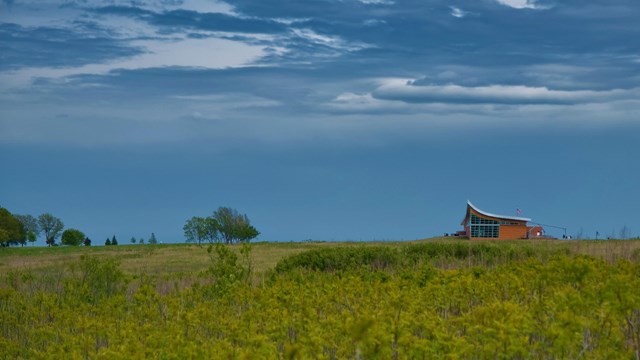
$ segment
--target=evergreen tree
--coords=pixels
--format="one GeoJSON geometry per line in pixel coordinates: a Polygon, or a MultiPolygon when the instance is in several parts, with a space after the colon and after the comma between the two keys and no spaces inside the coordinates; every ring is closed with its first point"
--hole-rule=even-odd
{"type": "Polygon", "coordinates": [[[155,235],[156,234],[152,233],[150,238],[149,239],[148,243],[151,244],[157,244],[157,240],[155,235]]]}
{"type": "Polygon", "coordinates": [[[130,240],[131,244],[135,244],[136,242],[135,236],[134,238],[133,236],[130,240]]]}
{"type": "Polygon", "coordinates": [[[91,241],[87,236],[84,240],[84,246],[91,246],[91,241]]]}
{"type": "Polygon", "coordinates": [[[143,238],[140,238],[139,240],[139,244],[144,244],[145,243],[143,238]]]}
{"type": "Polygon", "coordinates": [[[111,241],[108,237],[105,243],[106,246],[110,246],[111,245],[111,241]]]}
{"type": "Polygon", "coordinates": [[[114,235],[111,240],[111,245],[118,245],[117,239],[116,239],[115,235],[114,235]]]}

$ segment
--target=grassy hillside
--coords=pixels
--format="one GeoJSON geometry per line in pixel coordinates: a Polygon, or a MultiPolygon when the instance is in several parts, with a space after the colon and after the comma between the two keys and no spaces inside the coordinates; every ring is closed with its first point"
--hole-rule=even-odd
{"type": "Polygon", "coordinates": [[[146,358],[181,359],[187,358],[376,359],[420,359],[443,358],[476,359],[577,358],[638,359],[640,353],[640,241],[542,241],[478,242],[449,239],[433,239],[402,243],[255,243],[248,254],[243,246],[143,245],[79,248],[17,248],[0,250],[0,358],[94,358],[115,359],[146,358]]]}

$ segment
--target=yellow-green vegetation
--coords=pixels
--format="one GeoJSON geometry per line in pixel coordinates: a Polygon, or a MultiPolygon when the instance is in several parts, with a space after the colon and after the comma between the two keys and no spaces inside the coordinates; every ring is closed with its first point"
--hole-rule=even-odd
{"type": "Polygon", "coordinates": [[[128,246],[97,248],[8,249],[0,254],[0,358],[228,358],[413,359],[454,358],[474,359],[575,358],[638,359],[640,350],[640,242],[481,242],[433,240],[408,243],[372,243],[364,244],[292,243],[202,247],[190,245],[128,246]]]}

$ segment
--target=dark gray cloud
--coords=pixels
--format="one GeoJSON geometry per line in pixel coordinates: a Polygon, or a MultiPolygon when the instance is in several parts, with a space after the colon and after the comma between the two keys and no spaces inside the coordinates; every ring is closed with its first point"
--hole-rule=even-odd
{"type": "Polygon", "coordinates": [[[68,67],[94,63],[100,63],[108,60],[132,56],[142,53],[143,49],[136,46],[131,46],[129,42],[104,36],[96,36],[94,31],[90,35],[85,31],[80,31],[76,28],[26,27],[9,23],[0,23],[0,70],[9,70],[27,67],[68,67]]]}
{"type": "Polygon", "coordinates": [[[119,6],[109,6],[93,9],[98,14],[103,14],[125,16],[134,18],[141,21],[145,21],[153,25],[161,27],[170,28],[177,32],[181,33],[187,30],[221,31],[247,33],[280,33],[286,31],[286,26],[276,21],[268,19],[244,18],[221,13],[201,13],[196,11],[180,10],[161,11],[157,12],[131,6],[127,7],[119,6]]]}

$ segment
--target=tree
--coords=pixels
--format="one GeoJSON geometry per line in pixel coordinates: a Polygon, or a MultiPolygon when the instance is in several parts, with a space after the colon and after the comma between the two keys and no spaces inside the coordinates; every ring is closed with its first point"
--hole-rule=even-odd
{"type": "Polygon", "coordinates": [[[27,234],[26,239],[29,242],[35,242],[40,232],[40,228],[38,224],[38,220],[31,215],[14,215],[23,225],[27,234]]]}
{"type": "Polygon", "coordinates": [[[108,237],[105,242],[105,246],[109,246],[111,245],[111,241],[108,237]]]}
{"type": "Polygon", "coordinates": [[[8,231],[2,228],[0,228],[0,247],[3,247],[8,246],[9,242],[10,236],[8,231]]]}
{"type": "Polygon", "coordinates": [[[39,216],[38,220],[38,224],[45,236],[46,245],[51,246],[55,244],[55,240],[60,236],[64,226],[63,222],[58,218],[48,213],[46,213],[39,216]]]}
{"type": "Polygon", "coordinates": [[[260,233],[257,229],[249,224],[243,224],[243,225],[237,228],[235,234],[234,234],[237,240],[241,242],[248,242],[252,239],[256,238],[260,233]]]}
{"type": "Polygon", "coordinates": [[[91,246],[91,242],[90,238],[86,237],[84,240],[83,244],[85,245],[83,246],[91,246]]]}
{"type": "Polygon", "coordinates": [[[220,207],[212,214],[211,218],[216,221],[218,232],[226,244],[234,243],[239,241],[244,242],[249,241],[257,236],[261,233],[251,225],[248,217],[244,214],[240,214],[237,210],[227,207],[220,207]]]}
{"type": "Polygon", "coordinates": [[[204,229],[205,227],[204,239],[211,243],[216,243],[220,242],[220,237],[219,224],[215,218],[211,217],[206,217],[204,220],[205,224],[204,229]]]}
{"type": "Polygon", "coordinates": [[[24,244],[26,241],[27,235],[24,227],[20,220],[11,214],[8,210],[4,208],[0,208],[0,246],[8,246],[18,244],[24,244]]]}
{"type": "Polygon", "coordinates": [[[34,243],[33,242],[37,241],[37,237],[35,233],[31,232],[28,232],[27,237],[28,242],[34,243]]]}
{"type": "Polygon", "coordinates": [[[118,245],[117,239],[116,239],[115,235],[114,235],[111,240],[111,245],[118,245]]]}
{"type": "Polygon", "coordinates": [[[145,243],[143,238],[140,238],[139,241],[140,244],[144,244],[145,243]]]}
{"type": "Polygon", "coordinates": [[[133,236],[130,240],[131,244],[135,244],[136,242],[135,236],[134,238],[133,236]]]}
{"type": "Polygon", "coordinates": [[[156,234],[152,233],[148,241],[149,244],[157,244],[157,240],[155,235],[156,234]]]}
{"type": "Polygon", "coordinates": [[[207,218],[197,217],[194,216],[186,222],[183,228],[185,236],[188,242],[196,242],[200,245],[203,240],[209,240],[209,242],[214,242],[217,238],[218,231],[215,220],[211,218],[207,218]]]}
{"type": "Polygon", "coordinates": [[[62,233],[61,242],[64,245],[74,246],[78,246],[82,244],[85,238],[85,234],[80,231],[76,229],[71,229],[71,228],[66,230],[62,233]]]}

